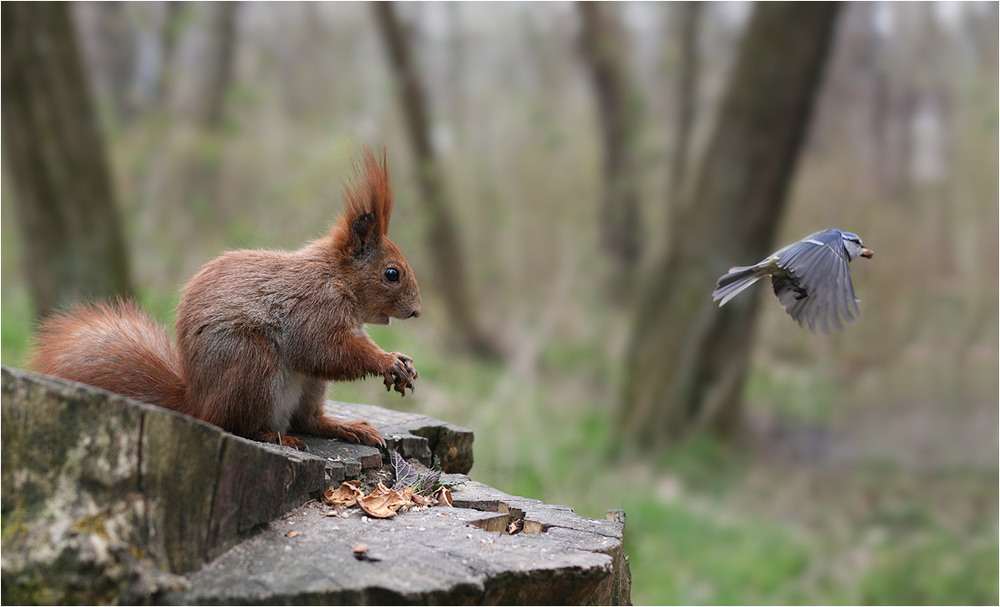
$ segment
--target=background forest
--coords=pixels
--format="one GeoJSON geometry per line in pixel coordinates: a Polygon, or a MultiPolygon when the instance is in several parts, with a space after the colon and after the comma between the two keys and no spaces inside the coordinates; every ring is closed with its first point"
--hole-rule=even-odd
{"type": "Polygon", "coordinates": [[[421,375],[415,395],[402,401],[373,381],[334,385],[330,397],[411,410],[471,428],[476,434],[474,477],[507,492],[569,505],[588,517],[624,507],[636,604],[776,603],[993,604],[998,603],[998,15],[996,3],[848,3],[817,8],[747,3],[78,3],[33,9],[3,4],[2,362],[22,367],[38,312],[95,293],[132,292],[158,319],[171,326],[180,286],[204,263],[230,247],[296,248],[332,223],[358,146],[385,146],[397,196],[390,236],[404,250],[422,286],[423,316],[370,331],[377,344],[413,355],[421,375]],[[782,245],[829,226],[859,233],[876,256],[851,265],[862,314],[858,323],[835,335],[813,335],[786,316],[765,284],[719,311],[710,304],[714,279],[732,265],[749,264],[782,245]],[[20,65],[38,34],[60,41],[26,73],[20,65]],[[686,330],[701,324],[719,328],[725,339],[691,348],[686,330]],[[768,195],[726,197],[715,185],[744,183],[768,195]],[[56,176],[38,168],[63,153],[70,169],[56,176]],[[800,81],[769,80],[778,54],[781,78],[803,66],[800,81]],[[683,394],[675,368],[700,368],[683,394]]]}

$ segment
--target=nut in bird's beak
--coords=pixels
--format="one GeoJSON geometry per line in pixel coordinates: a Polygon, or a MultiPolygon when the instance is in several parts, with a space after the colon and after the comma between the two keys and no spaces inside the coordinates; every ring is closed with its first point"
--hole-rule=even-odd
{"type": "Polygon", "coordinates": [[[862,248],[860,252],[860,256],[867,258],[872,258],[874,253],[871,249],[866,248],[862,248]]]}

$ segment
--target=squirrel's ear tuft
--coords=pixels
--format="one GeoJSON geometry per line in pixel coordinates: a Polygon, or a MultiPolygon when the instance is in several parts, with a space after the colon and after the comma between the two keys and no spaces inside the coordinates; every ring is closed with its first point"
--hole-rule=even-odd
{"type": "Polygon", "coordinates": [[[386,155],[383,148],[379,159],[370,148],[363,148],[359,157],[354,163],[355,173],[352,179],[345,184],[344,191],[345,210],[341,220],[341,226],[355,233],[354,224],[363,215],[370,216],[375,236],[386,236],[393,205],[393,197],[387,167],[386,155]]]}
{"type": "Polygon", "coordinates": [[[366,212],[356,216],[351,222],[350,227],[350,234],[351,252],[356,256],[362,255],[371,248],[375,244],[375,217],[372,213],[366,212]]]}

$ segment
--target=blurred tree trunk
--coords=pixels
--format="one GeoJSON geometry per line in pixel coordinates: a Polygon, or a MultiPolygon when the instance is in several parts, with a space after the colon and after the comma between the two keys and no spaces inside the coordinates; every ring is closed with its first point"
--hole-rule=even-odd
{"type": "Polygon", "coordinates": [[[431,226],[428,236],[428,245],[434,266],[434,279],[443,298],[454,336],[460,347],[478,356],[495,357],[499,355],[498,346],[478,326],[470,296],[459,238],[449,208],[449,198],[441,168],[431,141],[429,113],[425,95],[405,30],[398,16],[394,2],[374,2],[372,6],[397,82],[402,110],[417,169],[417,183],[431,226]]]}
{"type": "Polygon", "coordinates": [[[239,2],[209,2],[192,4],[189,8],[197,13],[195,26],[186,32],[188,36],[183,45],[188,54],[178,67],[186,71],[188,77],[178,79],[174,84],[172,103],[175,114],[183,123],[205,130],[217,130],[222,126],[225,115],[225,102],[232,81],[236,40],[236,19],[240,7],[239,2]]]}
{"type": "Polygon", "coordinates": [[[174,69],[177,44],[185,11],[184,3],[180,2],[166,2],[164,6],[164,14],[160,32],[161,60],[160,68],[157,74],[153,98],[158,109],[162,110],[166,109],[166,101],[169,97],[169,91],[175,79],[174,69]]]}
{"type": "Polygon", "coordinates": [[[76,35],[69,17],[70,4],[52,2],[22,3],[2,3],[2,56],[4,151],[14,186],[26,275],[37,312],[42,315],[63,304],[91,297],[106,297],[130,292],[127,257],[102,136],[84,75],[76,35]]]}
{"type": "Polygon", "coordinates": [[[755,4],[724,95],[707,150],[673,228],[669,252],[653,272],[645,292],[640,295],[627,358],[624,401],[620,420],[627,438],[638,444],[663,443],[702,429],[733,438],[742,426],[741,397],[752,339],[758,298],[744,295],[720,309],[709,297],[718,277],[730,266],[755,262],[771,252],[802,143],[805,137],[839,8],[836,3],[767,2],[755,4]]]}
{"type": "Polygon", "coordinates": [[[675,204],[681,193],[688,168],[687,163],[690,153],[692,134],[696,118],[696,105],[698,89],[699,63],[700,58],[698,48],[701,17],[703,9],[701,2],[685,1],[673,3],[675,28],[675,35],[678,42],[678,54],[675,126],[675,133],[670,167],[669,182],[671,202],[675,204]]]}
{"type": "Polygon", "coordinates": [[[113,127],[131,124],[137,113],[133,75],[138,47],[128,4],[123,2],[84,2],[71,5],[71,21],[76,23],[76,33],[86,75],[89,81],[95,107],[109,125],[113,127]]]}
{"type": "Polygon", "coordinates": [[[598,105],[603,155],[603,171],[605,186],[601,208],[600,225],[602,245],[622,269],[626,283],[630,283],[630,276],[641,256],[638,165],[638,144],[640,120],[640,96],[630,81],[626,50],[628,45],[623,30],[609,2],[576,2],[582,23],[580,46],[582,55],[588,69],[598,105]]]}
{"type": "MultiPolygon", "coordinates": [[[[164,57],[168,112],[167,131],[148,176],[149,204],[144,211],[142,220],[148,229],[167,234],[174,245],[183,248],[194,245],[205,234],[231,222],[238,211],[221,203],[219,176],[226,140],[227,100],[234,76],[234,62],[238,40],[236,24],[242,6],[240,2],[185,2],[176,7],[167,7],[163,44],[173,48],[171,55],[164,57]]],[[[182,255],[167,260],[174,265],[167,270],[179,280],[185,272],[182,255]]]]}

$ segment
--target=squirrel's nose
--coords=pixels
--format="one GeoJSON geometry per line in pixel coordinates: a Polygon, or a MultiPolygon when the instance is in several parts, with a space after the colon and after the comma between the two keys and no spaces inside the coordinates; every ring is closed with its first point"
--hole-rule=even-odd
{"type": "Polygon", "coordinates": [[[408,318],[415,318],[419,317],[421,313],[419,309],[414,309],[408,318]]]}

